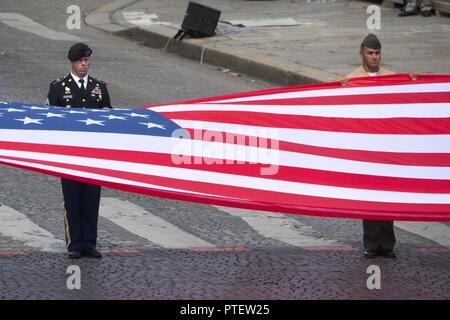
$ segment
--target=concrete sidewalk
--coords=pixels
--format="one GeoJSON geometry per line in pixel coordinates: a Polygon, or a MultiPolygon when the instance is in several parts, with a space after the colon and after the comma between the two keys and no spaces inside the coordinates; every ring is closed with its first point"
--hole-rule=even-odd
{"type": "Polygon", "coordinates": [[[450,60],[448,56],[450,52],[450,18],[434,16],[427,18],[421,16],[397,17],[398,8],[381,7],[381,30],[371,30],[367,29],[367,19],[372,15],[367,12],[367,7],[377,3],[366,1],[330,0],[326,2],[311,0],[285,0],[263,1],[225,0],[197,0],[197,2],[221,11],[221,16],[217,36],[196,39],[187,37],[183,41],[170,40],[176,33],[182,23],[189,0],[115,0],[89,14],[85,20],[87,24],[99,29],[135,40],[155,48],[165,48],[165,52],[172,52],[184,57],[197,60],[201,63],[208,63],[281,85],[331,81],[346,75],[353,69],[360,65],[359,48],[361,40],[367,33],[372,32],[380,37],[383,47],[382,65],[399,73],[450,73],[450,60]],[[228,23],[244,23],[245,27],[236,26],[228,23]]]}

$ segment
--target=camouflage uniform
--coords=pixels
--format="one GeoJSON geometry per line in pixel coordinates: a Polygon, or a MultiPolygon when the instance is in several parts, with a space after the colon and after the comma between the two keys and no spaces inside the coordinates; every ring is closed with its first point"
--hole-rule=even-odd
{"type": "Polygon", "coordinates": [[[400,14],[400,16],[412,15],[416,14],[420,11],[423,16],[429,16],[431,13],[432,8],[432,4],[431,0],[407,0],[405,5],[400,14]]]}

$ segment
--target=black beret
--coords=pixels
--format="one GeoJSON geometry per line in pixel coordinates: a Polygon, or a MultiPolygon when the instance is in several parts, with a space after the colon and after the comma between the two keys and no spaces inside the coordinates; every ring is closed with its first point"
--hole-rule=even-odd
{"type": "Polygon", "coordinates": [[[82,43],[77,43],[72,46],[71,47],[68,52],[68,59],[73,62],[78,60],[84,57],[89,57],[92,53],[93,51],[86,44],[82,43]]]}
{"type": "Polygon", "coordinates": [[[381,49],[381,44],[378,38],[373,34],[369,34],[362,40],[361,47],[361,48],[364,47],[377,50],[377,49],[381,49]]]}

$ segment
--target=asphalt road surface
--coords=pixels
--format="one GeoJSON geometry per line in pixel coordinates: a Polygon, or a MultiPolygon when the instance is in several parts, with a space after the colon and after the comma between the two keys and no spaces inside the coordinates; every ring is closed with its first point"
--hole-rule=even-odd
{"type": "MultiPolygon", "coordinates": [[[[102,260],[70,260],[65,255],[62,198],[59,179],[0,165],[0,299],[406,299],[450,299],[450,225],[446,223],[396,223],[397,259],[379,258],[368,260],[361,256],[362,225],[360,220],[322,218],[234,209],[141,196],[104,188],[101,206],[98,247],[105,254],[102,260]],[[380,272],[379,288],[369,288],[367,284],[374,264],[380,272]],[[71,287],[72,265],[79,267],[80,289],[71,287]]],[[[48,1],[2,0],[0,4],[0,101],[45,102],[49,82],[68,73],[70,66],[66,57],[69,46],[80,38],[94,49],[91,75],[107,82],[113,105],[123,107],[137,106],[267,88],[273,85],[228,73],[214,67],[187,60],[94,30],[83,24],[80,30],[67,30],[66,25],[68,5],[78,4],[85,14],[108,2],[104,0],[74,1],[48,1]]]]}

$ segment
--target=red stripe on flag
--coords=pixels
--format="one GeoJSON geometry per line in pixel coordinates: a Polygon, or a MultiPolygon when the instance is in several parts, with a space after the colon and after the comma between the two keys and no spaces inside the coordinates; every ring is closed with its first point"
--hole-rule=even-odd
{"type": "MultiPolygon", "coordinates": [[[[73,156],[100,159],[121,161],[134,163],[155,165],[213,172],[285,181],[350,188],[374,190],[427,193],[450,193],[450,181],[442,179],[426,179],[391,177],[363,174],[356,174],[352,173],[274,165],[273,168],[275,175],[261,175],[269,170],[269,165],[258,163],[252,164],[247,162],[239,164],[235,161],[228,163],[222,159],[191,157],[184,158],[185,162],[175,163],[172,155],[168,154],[100,149],[27,144],[9,145],[8,150],[16,150],[73,156]]],[[[5,149],[5,145],[0,142],[0,148],[5,149]]]]}
{"type": "MultiPolygon", "coordinates": [[[[245,101],[245,104],[252,105],[347,105],[356,104],[360,105],[369,104],[400,104],[423,103],[445,103],[450,102],[450,92],[427,93],[414,93],[374,94],[348,95],[324,97],[296,98],[281,99],[261,100],[255,100],[245,101]]],[[[244,102],[236,101],[238,102],[222,102],[224,104],[235,104],[240,105],[244,102]]],[[[214,102],[220,104],[221,102],[214,102]]]]}
{"type": "MultiPolygon", "coordinates": [[[[386,76],[353,78],[348,80],[348,85],[344,87],[338,81],[325,83],[274,88],[267,89],[256,91],[230,94],[220,96],[181,101],[176,103],[171,103],[171,105],[178,104],[209,103],[231,99],[253,97],[257,97],[296,91],[303,92],[318,90],[370,87],[397,86],[401,90],[402,85],[414,85],[435,83],[436,84],[442,83],[443,84],[450,83],[450,75],[419,75],[418,80],[411,80],[409,74],[396,74],[386,76]]],[[[319,99],[325,98],[329,98],[325,93],[322,97],[313,98],[317,103],[315,104],[322,104],[319,99]]],[[[362,104],[372,103],[372,100],[365,100],[362,104]]],[[[142,106],[147,108],[160,105],[142,106]]],[[[345,103],[325,103],[328,104],[347,104],[345,103]]],[[[335,97],[331,97],[330,102],[332,102],[335,97]]],[[[447,100],[439,102],[447,102],[450,100],[447,100]]],[[[310,103],[305,103],[303,104],[307,105],[310,103]]]]}
{"type": "Polygon", "coordinates": [[[347,132],[373,134],[450,134],[450,118],[402,118],[368,119],[342,118],[290,115],[259,112],[229,111],[212,111],[191,111],[169,112],[160,112],[165,116],[173,120],[187,120],[217,122],[229,124],[234,124],[265,127],[268,128],[278,128],[340,132],[347,132]]]}
{"type": "MultiPolygon", "coordinates": [[[[446,167],[450,166],[450,153],[410,153],[390,152],[374,151],[356,150],[320,147],[301,144],[274,139],[268,139],[268,148],[278,145],[279,150],[334,158],[375,163],[403,165],[420,166],[439,166],[446,167]]],[[[255,136],[245,135],[219,131],[194,129],[190,128],[185,128],[190,134],[193,139],[201,141],[204,136],[205,132],[214,137],[221,135],[223,143],[229,143],[250,146],[257,139],[262,139],[255,136]]]]}
{"type": "MultiPolygon", "coordinates": [[[[450,221],[450,217],[448,214],[450,206],[444,205],[432,205],[420,204],[404,206],[397,204],[388,208],[384,207],[377,208],[378,203],[374,202],[356,202],[361,209],[356,210],[327,207],[308,207],[307,203],[300,205],[289,205],[285,203],[267,202],[267,199],[271,199],[271,195],[266,195],[265,201],[256,201],[239,198],[225,198],[218,196],[189,194],[185,192],[181,192],[141,187],[119,183],[82,177],[61,173],[56,173],[50,170],[35,168],[31,166],[6,163],[11,166],[51,175],[117,189],[125,191],[166,198],[185,201],[197,202],[216,205],[231,206],[239,208],[280,212],[296,214],[305,214],[314,216],[329,217],[362,219],[385,220],[412,221],[450,221]]],[[[323,198],[324,202],[332,205],[334,199],[323,198]]],[[[245,195],[245,190],[240,193],[245,195]]],[[[301,197],[297,200],[302,200],[301,197]]]]}
{"type": "MultiPolygon", "coordinates": [[[[312,146],[276,140],[277,139],[268,139],[268,143],[267,147],[273,149],[278,145],[279,150],[325,157],[375,163],[400,165],[419,166],[446,167],[450,167],[450,153],[404,153],[373,151],[341,149],[333,148],[312,146]]],[[[111,153],[113,157],[117,153],[127,152],[126,161],[131,161],[142,162],[141,158],[148,157],[147,152],[106,149],[82,147],[60,146],[55,145],[13,142],[0,141],[0,149],[65,154],[69,155],[78,150],[82,150],[92,157],[105,158],[111,153]]],[[[221,135],[224,143],[232,142],[233,144],[251,146],[251,141],[256,141],[257,137],[245,135],[232,134],[224,132],[207,130],[213,136],[221,135]]],[[[186,129],[191,135],[193,139],[201,140],[206,130],[200,130],[186,129]]]]}
{"type": "MultiPolygon", "coordinates": [[[[257,202],[266,203],[270,198],[270,202],[282,204],[289,206],[294,206],[300,203],[305,207],[311,207],[324,210],[332,210],[337,207],[347,212],[351,211],[368,212],[380,210],[377,214],[382,216],[384,212],[403,212],[407,213],[414,212],[428,213],[431,214],[440,212],[445,213],[450,211],[450,204],[425,204],[395,203],[353,200],[291,194],[283,192],[269,191],[244,187],[231,186],[218,183],[211,183],[196,181],[162,177],[158,176],[127,172],[69,164],[64,164],[47,161],[40,161],[32,159],[26,159],[10,157],[2,157],[25,162],[54,166],[60,168],[75,170],[97,174],[149,184],[155,184],[161,186],[186,190],[193,192],[218,195],[222,197],[230,197],[236,199],[245,199],[249,198],[253,199],[257,202]]],[[[137,189],[153,189],[136,186],[127,186],[130,191],[137,189]]],[[[449,215],[446,219],[450,219],[449,215]]]]}

